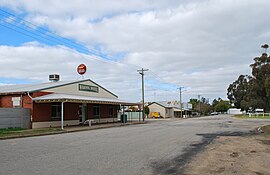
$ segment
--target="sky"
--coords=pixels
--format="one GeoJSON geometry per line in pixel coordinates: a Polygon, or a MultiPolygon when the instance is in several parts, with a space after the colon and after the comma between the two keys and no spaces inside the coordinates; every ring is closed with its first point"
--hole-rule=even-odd
{"type": "Polygon", "coordinates": [[[141,100],[141,76],[137,70],[142,68],[150,70],[145,73],[145,101],[156,101],[179,100],[179,87],[183,87],[182,101],[187,101],[191,98],[196,98],[200,95],[211,101],[219,97],[226,99],[227,88],[229,84],[236,80],[240,74],[251,74],[249,66],[254,58],[262,53],[260,46],[270,41],[270,31],[269,14],[270,0],[166,0],[101,0],[97,1],[85,0],[68,1],[56,0],[37,0],[33,1],[23,0],[0,0],[0,85],[48,82],[48,74],[60,74],[61,80],[75,80],[85,78],[89,78],[105,87],[123,99],[136,102],[141,100]],[[87,72],[82,78],[76,71],[76,67],[82,63],[87,64],[87,72]]]}

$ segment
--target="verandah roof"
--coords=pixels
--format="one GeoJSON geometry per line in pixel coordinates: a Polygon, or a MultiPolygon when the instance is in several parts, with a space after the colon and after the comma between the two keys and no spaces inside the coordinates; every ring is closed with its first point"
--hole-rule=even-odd
{"type": "Polygon", "coordinates": [[[41,103],[60,102],[66,102],[83,103],[102,104],[107,104],[124,105],[138,105],[138,103],[134,103],[125,101],[123,100],[111,98],[103,98],[86,96],[74,95],[70,94],[66,94],[54,93],[55,94],[51,94],[42,96],[40,96],[32,99],[37,103],[41,103]]]}

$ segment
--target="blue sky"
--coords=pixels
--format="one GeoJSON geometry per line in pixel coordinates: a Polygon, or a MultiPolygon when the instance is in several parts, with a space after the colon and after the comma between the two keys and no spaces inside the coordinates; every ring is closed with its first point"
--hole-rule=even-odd
{"type": "MultiPolygon", "coordinates": [[[[114,61],[121,59],[125,56],[126,52],[120,52],[108,55],[108,54],[102,52],[102,44],[94,44],[92,51],[85,47],[83,43],[78,44],[75,39],[65,38],[55,34],[51,31],[45,26],[36,27],[36,26],[24,19],[27,13],[22,13],[18,14],[6,8],[2,8],[0,11],[1,18],[0,27],[0,45],[12,46],[19,47],[27,43],[33,42],[37,42],[44,45],[52,46],[63,45],[78,52],[85,54],[95,55],[105,60],[114,61]],[[13,19],[9,22],[8,19],[13,19]]],[[[146,78],[146,83],[150,86],[155,89],[161,89],[165,91],[176,90],[177,86],[170,83],[166,83],[158,81],[154,79],[146,78]]],[[[22,84],[35,83],[34,80],[25,79],[11,78],[0,77],[1,84],[22,84]]],[[[103,18],[90,21],[94,23],[98,22],[103,18]]],[[[107,19],[111,16],[106,16],[107,19]]]]}
{"type": "Polygon", "coordinates": [[[187,89],[183,96],[184,102],[192,98],[197,98],[198,94],[211,100],[220,97],[226,100],[226,88],[241,74],[251,74],[248,66],[252,61],[254,57],[260,54],[260,45],[269,42],[270,34],[270,24],[261,16],[266,16],[270,2],[266,0],[255,1],[241,0],[202,0],[180,1],[170,0],[166,1],[160,0],[153,1],[143,0],[134,1],[128,0],[124,3],[117,1],[109,1],[103,0],[93,3],[85,0],[63,2],[58,0],[51,0],[45,1],[37,0],[33,4],[26,0],[0,0],[0,80],[0,84],[16,84],[48,81],[48,75],[52,73],[59,73],[63,80],[77,79],[76,66],[84,62],[89,68],[85,77],[90,78],[124,98],[134,101],[140,101],[141,78],[137,71],[141,67],[152,70],[145,75],[147,101],[153,100],[153,94],[160,101],[167,100],[178,100],[178,86],[183,86],[187,89]],[[5,25],[21,32],[34,36],[33,38],[14,31],[1,25],[5,25]],[[33,29],[29,28],[23,20],[33,23],[37,28],[33,29]],[[4,10],[22,19],[14,18],[1,10],[4,10]],[[50,40],[58,40],[57,42],[47,41],[44,37],[50,40]],[[8,68],[11,64],[12,71],[8,68]],[[29,29],[31,33],[24,31],[29,29]],[[53,38],[46,35],[52,35],[53,32],[53,38]],[[41,30],[45,34],[40,34],[41,30]]]}

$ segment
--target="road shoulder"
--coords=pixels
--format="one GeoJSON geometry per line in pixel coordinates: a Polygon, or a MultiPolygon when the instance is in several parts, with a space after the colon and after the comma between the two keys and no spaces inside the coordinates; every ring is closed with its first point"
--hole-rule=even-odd
{"type": "Polygon", "coordinates": [[[269,135],[263,134],[252,134],[254,135],[236,136],[219,136],[213,140],[210,144],[205,147],[204,151],[198,154],[192,158],[190,162],[186,165],[182,174],[187,175],[202,175],[206,174],[221,175],[232,174],[245,175],[247,174],[262,175],[270,174],[269,164],[270,160],[270,139],[269,135]]]}

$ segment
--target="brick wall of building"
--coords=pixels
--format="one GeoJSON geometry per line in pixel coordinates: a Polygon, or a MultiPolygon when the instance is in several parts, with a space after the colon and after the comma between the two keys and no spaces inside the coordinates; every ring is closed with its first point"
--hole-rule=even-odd
{"type": "Polygon", "coordinates": [[[12,96],[8,95],[4,95],[6,96],[0,96],[0,107],[5,108],[13,108],[12,96]]]}
{"type": "Polygon", "coordinates": [[[78,115],[79,105],[81,104],[77,103],[65,103],[64,108],[65,121],[66,120],[79,120],[79,113],[78,115]]]}
{"type": "MultiPolygon", "coordinates": [[[[118,105],[99,105],[100,107],[100,118],[106,118],[115,117],[116,119],[117,115],[118,105]],[[113,108],[113,116],[109,116],[109,107],[112,106],[113,108]]],[[[89,119],[93,119],[95,118],[93,112],[93,108],[94,104],[87,104],[87,109],[88,117],[89,119]]]]}
{"type": "Polygon", "coordinates": [[[109,105],[100,105],[100,118],[109,118],[109,105]]]}
{"type": "MultiPolygon", "coordinates": [[[[12,97],[22,97],[22,102],[21,104],[22,108],[28,108],[32,109],[33,108],[32,103],[32,99],[25,93],[23,94],[14,94],[4,95],[0,95],[0,107],[5,108],[13,108],[13,104],[12,97]]],[[[51,94],[51,92],[43,92],[39,91],[41,92],[35,92],[30,94],[31,97],[33,98],[45,95],[51,94]]]]}
{"type": "MultiPolygon", "coordinates": [[[[51,119],[52,113],[52,105],[53,103],[34,103],[33,121],[34,122],[51,121],[52,121],[52,117],[51,119]]],[[[64,103],[64,120],[79,120],[78,109],[79,111],[79,103],[64,103]]],[[[61,103],[54,103],[55,104],[61,105],[61,103]]]]}
{"type": "Polygon", "coordinates": [[[93,104],[87,104],[87,111],[88,119],[94,119],[93,112],[93,104]]]}
{"type": "MultiPolygon", "coordinates": [[[[21,104],[23,108],[29,108],[31,112],[32,117],[32,121],[35,122],[52,121],[51,117],[52,115],[52,106],[51,108],[52,103],[33,103],[31,98],[26,94],[20,95],[22,94],[14,94],[10,95],[1,95],[0,98],[0,107],[7,108],[13,108],[13,104],[12,97],[22,97],[22,104],[21,104]]],[[[65,120],[79,120],[78,109],[79,111],[79,105],[81,105],[81,103],[65,103],[64,113],[65,115],[65,120]]],[[[110,105],[99,105],[100,107],[100,118],[108,118],[112,117],[112,116],[109,116],[109,106],[112,106],[110,105]]],[[[88,119],[94,119],[93,112],[93,106],[97,104],[87,104],[87,113],[88,117],[85,118],[88,119]]],[[[34,98],[40,96],[51,94],[51,92],[35,92],[30,94],[32,98],[34,98]]],[[[113,118],[117,116],[117,112],[118,106],[114,104],[113,108],[113,118]]]]}
{"type": "Polygon", "coordinates": [[[35,122],[51,121],[51,103],[34,103],[33,106],[33,114],[32,121],[35,122]]]}

